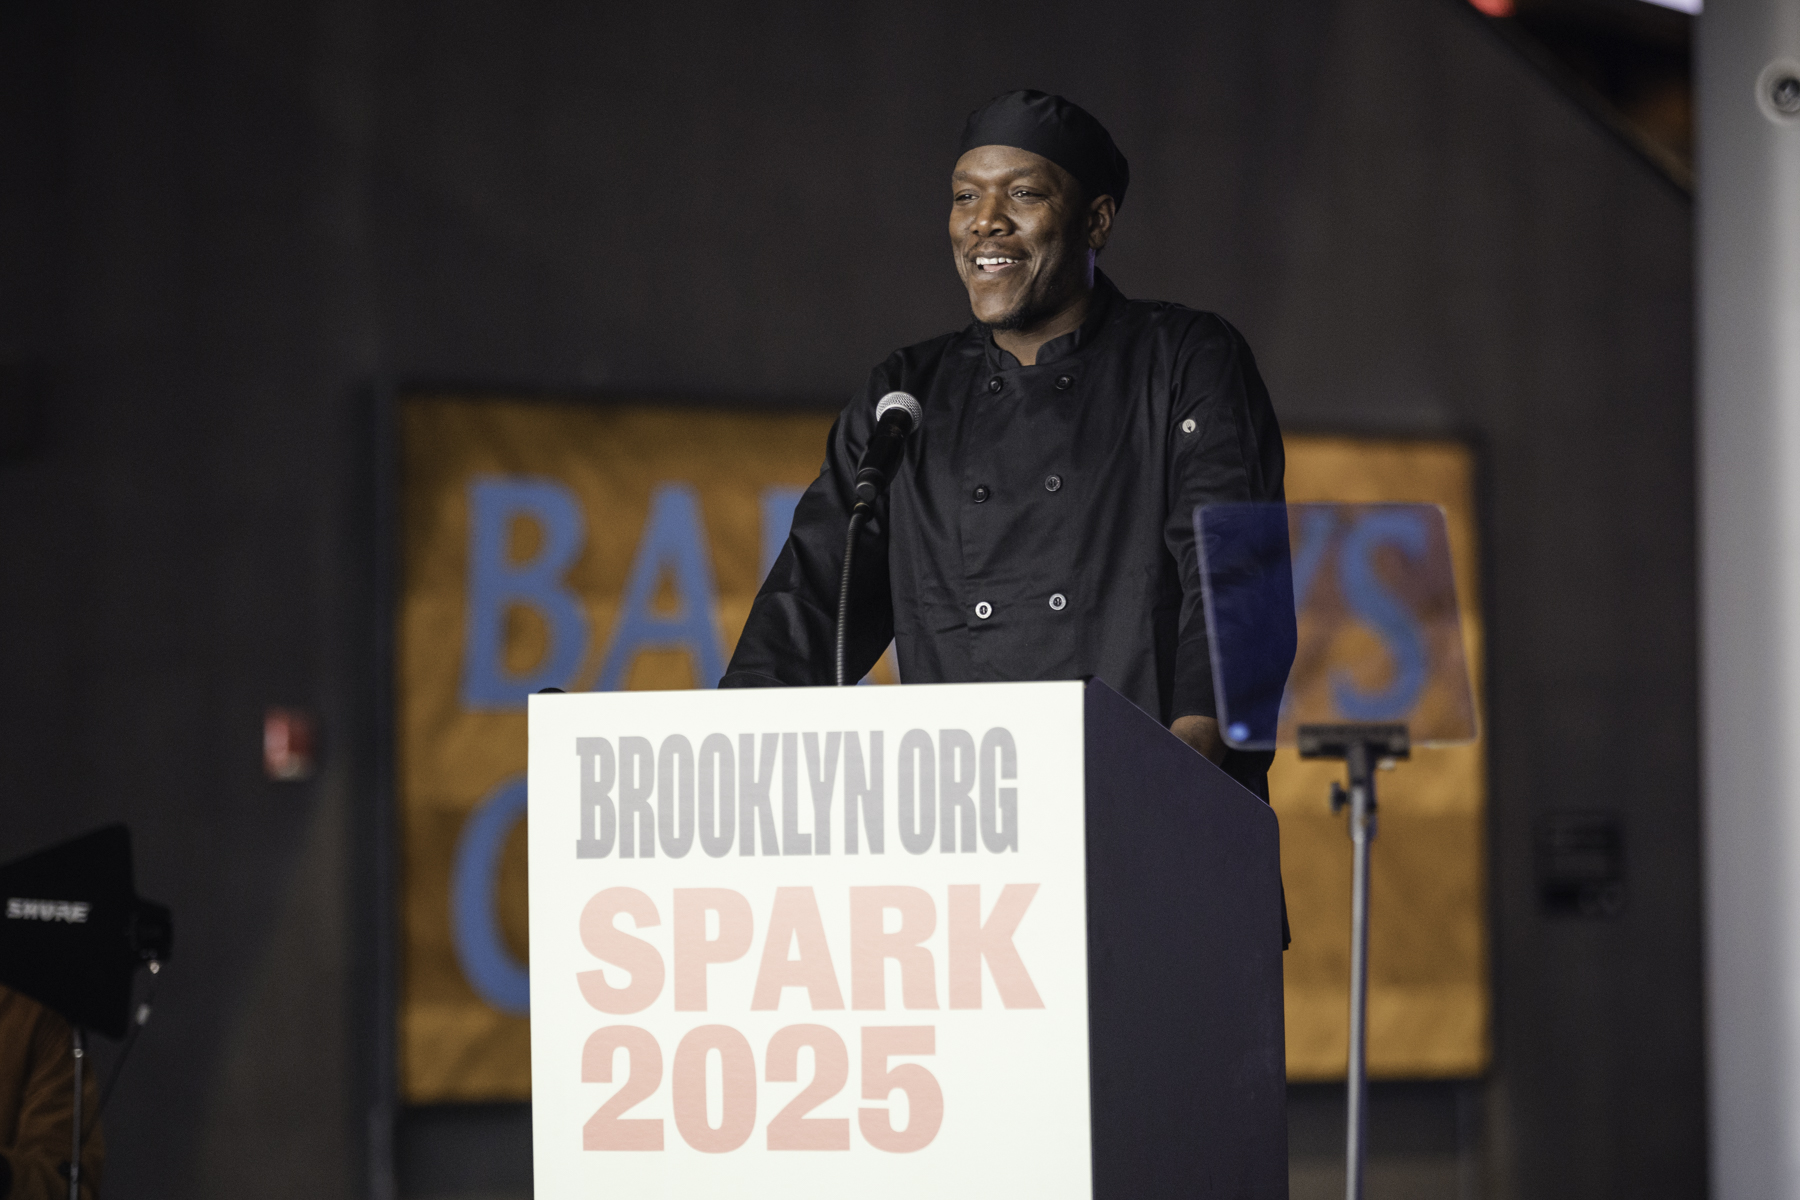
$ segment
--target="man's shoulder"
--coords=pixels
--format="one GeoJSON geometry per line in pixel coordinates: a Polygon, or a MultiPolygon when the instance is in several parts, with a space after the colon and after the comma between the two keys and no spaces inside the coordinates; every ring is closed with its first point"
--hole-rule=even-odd
{"type": "Polygon", "coordinates": [[[1182,341],[1241,340],[1241,334],[1220,314],[1172,301],[1121,298],[1119,306],[1119,321],[1136,332],[1172,334],[1182,341]]]}

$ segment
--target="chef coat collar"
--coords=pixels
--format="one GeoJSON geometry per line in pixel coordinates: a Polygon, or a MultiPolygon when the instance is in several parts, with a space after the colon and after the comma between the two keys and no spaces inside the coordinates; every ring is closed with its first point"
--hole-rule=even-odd
{"type": "MultiPolygon", "coordinates": [[[[1096,268],[1092,300],[1088,314],[1079,328],[1046,343],[1037,350],[1036,364],[1041,366],[1073,354],[1097,337],[1116,305],[1123,301],[1122,294],[1105,274],[1096,268]]],[[[984,331],[986,355],[990,369],[997,371],[1015,369],[1022,365],[1016,356],[995,344],[991,331],[984,331]]]]}

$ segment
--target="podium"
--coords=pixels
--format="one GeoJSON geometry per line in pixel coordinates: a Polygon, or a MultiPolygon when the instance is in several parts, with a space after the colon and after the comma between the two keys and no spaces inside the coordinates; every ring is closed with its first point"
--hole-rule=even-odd
{"type": "Polygon", "coordinates": [[[904,1197],[1141,1200],[1153,1198],[1287,1196],[1278,828],[1270,808],[1098,681],[532,696],[529,821],[534,1161],[538,1196],[904,1197]]]}

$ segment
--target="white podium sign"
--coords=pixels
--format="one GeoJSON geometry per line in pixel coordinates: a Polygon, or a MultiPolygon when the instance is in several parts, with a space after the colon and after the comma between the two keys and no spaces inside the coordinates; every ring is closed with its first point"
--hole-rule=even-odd
{"type": "Polygon", "coordinates": [[[1058,683],[540,695],[530,698],[529,801],[531,1038],[535,1188],[539,1198],[732,1196],[811,1200],[1091,1196],[1082,684],[1058,683]]]}

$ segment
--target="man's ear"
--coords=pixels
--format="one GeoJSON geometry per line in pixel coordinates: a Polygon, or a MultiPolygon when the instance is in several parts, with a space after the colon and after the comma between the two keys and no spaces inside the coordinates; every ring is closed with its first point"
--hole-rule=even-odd
{"type": "Polygon", "coordinates": [[[1116,202],[1112,196],[1103,194],[1096,197],[1089,203],[1087,217],[1087,235],[1089,248],[1096,252],[1103,249],[1110,237],[1116,212],[1116,202]]]}

